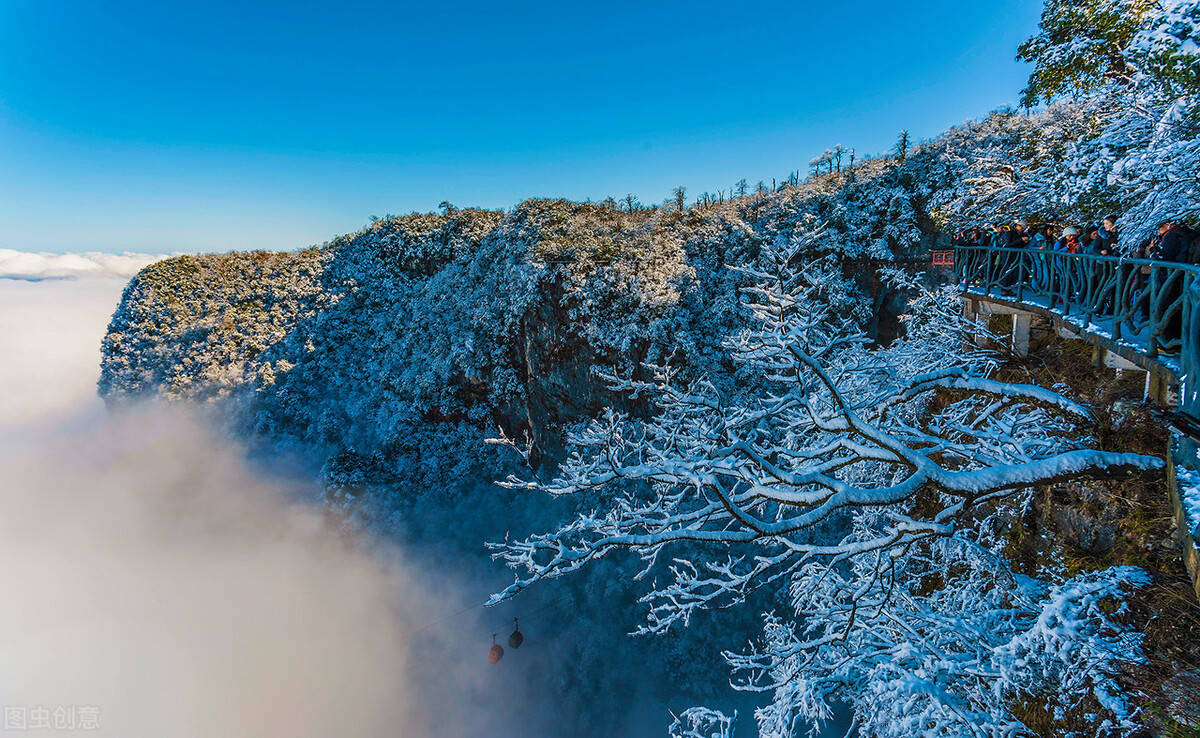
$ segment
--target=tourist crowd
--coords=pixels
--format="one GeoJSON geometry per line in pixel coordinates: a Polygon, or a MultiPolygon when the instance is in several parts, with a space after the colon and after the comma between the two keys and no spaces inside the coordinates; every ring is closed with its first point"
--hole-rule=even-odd
{"type": "Polygon", "coordinates": [[[1159,225],[1156,236],[1144,240],[1133,250],[1118,250],[1118,231],[1115,216],[1107,216],[1099,226],[1083,227],[1071,225],[1062,227],[1052,224],[1030,225],[1027,221],[1018,219],[1009,224],[971,228],[956,235],[953,245],[1027,249],[1108,256],[1122,256],[1185,263],[1200,263],[1200,235],[1183,225],[1170,221],[1164,221],[1159,225]]]}
{"type": "Polygon", "coordinates": [[[1144,240],[1134,249],[1118,248],[1118,233],[1115,217],[1109,216],[1099,226],[1086,228],[1045,224],[1032,227],[1022,219],[1006,225],[968,229],[954,237],[954,245],[997,249],[987,260],[990,284],[998,286],[1002,294],[1013,294],[1022,282],[1045,296],[1052,308],[1060,304],[1089,303],[1094,314],[1105,315],[1124,311],[1117,305],[1124,304],[1144,321],[1154,317],[1159,324],[1159,350],[1169,352],[1177,349],[1181,326],[1182,280],[1163,277],[1151,280],[1152,266],[1120,260],[1105,270],[1077,270],[1049,255],[1061,253],[1134,258],[1177,263],[1200,264],[1200,233],[1178,223],[1165,221],[1160,224],[1154,237],[1144,240]],[[1043,255],[1033,259],[1023,258],[1018,250],[1039,252],[1043,255]],[[1157,299],[1149,299],[1152,288],[1158,292],[1157,299]]]}

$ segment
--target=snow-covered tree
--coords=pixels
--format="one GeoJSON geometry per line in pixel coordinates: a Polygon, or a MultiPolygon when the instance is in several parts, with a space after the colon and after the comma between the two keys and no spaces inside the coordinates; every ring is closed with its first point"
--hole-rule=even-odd
{"type": "Polygon", "coordinates": [[[898,135],[894,150],[899,161],[902,163],[906,160],[910,146],[910,136],[908,130],[902,130],[898,135]]]}
{"type": "MultiPolygon", "coordinates": [[[[1094,217],[1095,205],[1119,211],[1122,240],[1128,248],[1152,234],[1160,220],[1200,223],[1200,54],[1200,3],[1196,0],[1088,0],[1084,1],[1048,0],[1038,33],[1021,45],[1020,56],[1035,66],[1025,93],[1026,103],[1066,95],[1072,96],[1075,125],[1061,137],[1065,155],[1036,161],[1023,182],[1051,184],[1062,200],[1082,204],[1094,217]]],[[[1029,190],[1027,185],[1015,184],[1013,190],[1029,190]]]]}
{"type": "Polygon", "coordinates": [[[1030,107],[1040,100],[1049,101],[1063,94],[1076,95],[1089,93],[1112,82],[1127,83],[1129,70],[1123,51],[1140,28],[1144,20],[1155,8],[1157,0],[1046,0],[1037,33],[1022,43],[1018,50],[1018,58],[1034,65],[1029,81],[1022,94],[1022,103],[1030,107]]]}
{"type": "MultiPolygon", "coordinates": [[[[755,324],[730,340],[744,391],[730,394],[703,380],[682,383],[672,366],[653,366],[651,379],[608,376],[612,388],[652,400],[656,412],[646,420],[611,411],[570,435],[572,451],[553,477],[509,478],[506,485],[560,496],[587,495],[595,507],[552,531],[495,545],[496,555],[521,573],[512,585],[492,598],[499,602],[544,579],[564,575],[616,551],[634,551],[643,561],[645,633],[662,634],[707,608],[739,606],[758,589],[776,590],[774,610],[765,614],[763,639],[744,653],[725,653],[741,688],[771,692],[772,701],[756,713],[762,736],[791,736],[808,721],[828,720],[835,702],[850,703],[856,723],[869,735],[998,735],[1023,731],[1011,705],[1023,698],[1040,697],[1062,714],[1085,707],[1118,731],[1130,725],[1130,713],[1111,682],[1117,660],[1137,654],[1137,639],[1115,624],[1124,588],[1143,582],[1137,570],[1119,569],[1051,585],[1013,574],[1002,556],[1002,529],[1030,486],[1083,475],[1113,476],[1159,469],[1160,458],[1092,450],[1071,432],[1087,409],[1047,389],[992,380],[993,360],[971,345],[953,294],[921,292],[913,304],[908,336],[887,347],[872,346],[848,315],[855,297],[832,262],[802,263],[812,245],[801,237],[769,251],[745,293],[755,324]]],[[[722,734],[714,712],[693,712],[694,728],[722,734]]]]}
{"type": "Polygon", "coordinates": [[[733,722],[736,717],[736,712],[732,717],[715,710],[695,706],[684,711],[674,719],[668,731],[670,738],[732,738],[733,732],[733,722]]]}

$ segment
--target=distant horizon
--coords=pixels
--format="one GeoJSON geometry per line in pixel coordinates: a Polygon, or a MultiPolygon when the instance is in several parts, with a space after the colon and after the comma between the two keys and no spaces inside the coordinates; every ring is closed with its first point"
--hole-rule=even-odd
{"type": "Polygon", "coordinates": [[[717,4],[616,6],[603,16],[579,7],[528,6],[519,15],[479,3],[444,10],[361,1],[322,9],[216,3],[199,10],[135,2],[116,10],[85,0],[54,7],[18,0],[0,9],[0,248],[43,253],[154,253],[305,248],[360,229],[374,216],[434,211],[442,200],[460,206],[507,210],[532,197],[598,201],[631,193],[647,204],[661,203],[680,184],[693,196],[730,188],[734,182],[781,179],[836,143],[874,154],[887,153],[901,128],[919,140],[1015,103],[1029,67],[1015,60],[1016,45],[1035,30],[1041,4],[1027,0],[996,7],[933,2],[907,8],[873,0],[849,9],[781,3],[736,15],[717,4]]]}

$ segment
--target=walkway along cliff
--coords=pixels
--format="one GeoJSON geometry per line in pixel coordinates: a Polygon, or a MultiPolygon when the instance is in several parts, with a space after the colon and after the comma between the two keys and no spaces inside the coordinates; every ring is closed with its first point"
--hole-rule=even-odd
{"type": "Polygon", "coordinates": [[[1086,254],[972,246],[955,247],[954,273],[962,290],[963,312],[981,326],[977,341],[987,342],[987,320],[997,314],[1011,319],[1010,348],[1018,357],[1028,353],[1031,327],[1037,322],[1049,323],[1061,338],[1084,340],[1092,345],[1094,366],[1145,373],[1145,397],[1158,405],[1172,430],[1168,458],[1168,486],[1180,550],[1198,597],[1200,592],[1200,458],[1200,267],[1179,263],[1086,254]]]}

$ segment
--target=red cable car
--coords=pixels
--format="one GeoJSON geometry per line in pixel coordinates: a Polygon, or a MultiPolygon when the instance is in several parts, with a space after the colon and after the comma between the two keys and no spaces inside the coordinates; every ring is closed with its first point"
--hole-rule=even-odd
{"type": "Polygon", "coordinates": [[[493,643],[488,653],[488,659],[490,663],[495,664],[503,657],[504,651],[502,647],[496,642],[496,634],[493,634],[493,643]]]}

